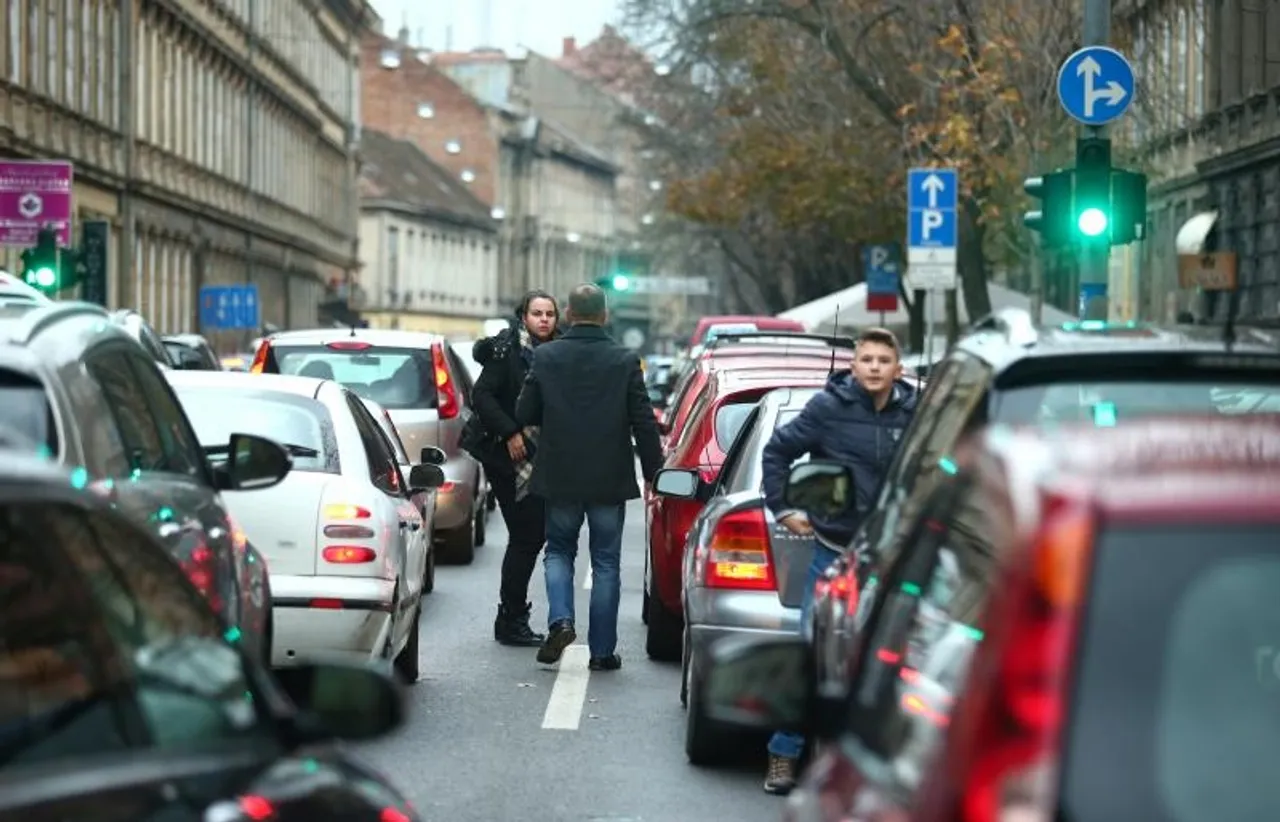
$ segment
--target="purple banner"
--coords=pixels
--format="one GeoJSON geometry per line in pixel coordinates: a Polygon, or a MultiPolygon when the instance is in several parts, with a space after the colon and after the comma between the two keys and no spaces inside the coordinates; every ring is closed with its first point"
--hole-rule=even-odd
{"type": "Polygon", "coordinates": [[[72,241],[73,185],[73,164],[68,161],[32,161],[0,160],[0,245],[26,247],[35,246],[38,230],[52,223],[57,229],[59,245],[70,248],[72,241]]]}

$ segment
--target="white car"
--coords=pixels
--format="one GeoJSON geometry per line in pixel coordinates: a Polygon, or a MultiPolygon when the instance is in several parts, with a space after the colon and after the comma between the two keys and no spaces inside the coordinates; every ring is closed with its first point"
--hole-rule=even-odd
{"type": "Polygon", "coordinates": [[[411,495],[438,487],[445,477],[438,465],[416,465],[406,479],[384,432],[358,397],[335,382],[302,377],[228,372],[172,371],[166,373],[202,444],[220,444],[206,449],[213,460],[236,458],[225,451],[231,432],[254,433],[274,440],[289,449],[295,464],[285,480],[270,489],[248,492],[223,492],[227,506],[253,546],[267,559],[273,594],[273,665],[287,665],[313,655],[358,659],[389,658],[403,678],[412,683],[418,678],[419,620],[428,553],[427,528],[411,495]]]}

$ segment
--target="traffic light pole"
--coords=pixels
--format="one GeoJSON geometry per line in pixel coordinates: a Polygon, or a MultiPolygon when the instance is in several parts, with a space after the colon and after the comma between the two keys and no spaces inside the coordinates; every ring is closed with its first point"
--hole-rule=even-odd
{"type": "MultiPolygon", "coordinates": [[[[1106,320],[1108,316],[1107,286],[1109,279],[1109,244],[1088,244],[1081,249],[1079,282],[1082,319],[1106,320]],[[1089,300],[1084,299],[1086,294],[1090,295],[1089,300]]],[[[1112,0],[1085,0],[1083,15],[1083,45],[1109,45],[1111,30],[1112,0]]],[[[1107,127],[1082,126],[1081,133],[1082,138],[1107,138],[1107,127]]]]}

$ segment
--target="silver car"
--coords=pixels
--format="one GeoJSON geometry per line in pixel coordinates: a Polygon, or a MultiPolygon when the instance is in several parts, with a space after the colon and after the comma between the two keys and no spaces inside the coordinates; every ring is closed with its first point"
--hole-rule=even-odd
{"type": "Polygon", "coordinates": [[[708,500],[691,527],[683,551],[682,591],[685,618],[681,698],[687,707],[686,754],[694,764],[709,764],[729,754],[726,735],[705,716],[702,709],[703,675],[712,644],[726,636],[795,635],[800,631],[800,610],[814,546],[813,538],[796,536],[777,522],[764,503],[761,457],[765,446],[775,429],[793,420],[820,388],[780,388],[767,393],[747,414],[713,485],[701,482],[696,471],[669,469],[660,472],[653,485],[656,493],[685,498],[696,497],[708,500]]]}
{"type": "Polygon", "coordinates": [[[428,462],[423,449],[434,446],[443,451],[446,482],[438,491],[434,524],[442,559],[467,564],[474,559],[475,548],[485,541],[486,485],[481,465],[458,445],[463,426],[471,413],[472,382],[467,370],[445,338],[434,334],[382,329],[341,328],[280,332],[263,339],[250,370],[257,373],[281,373],[335,380],[357,395],[376,402],[388,411],[407,453],[421,462],[428,462]]]}

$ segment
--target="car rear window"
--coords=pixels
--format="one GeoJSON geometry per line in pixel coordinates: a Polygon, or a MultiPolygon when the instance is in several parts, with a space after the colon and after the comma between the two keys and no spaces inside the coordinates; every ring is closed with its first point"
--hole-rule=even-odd
{"type": "Polygon", "coordinates": [[[715,419],[715,435],[717,443],[722,451],[727,452],[737,436],[750,413],[757,403],[755,399],[748,400],[736,400],[725,403],[717,409],[715,419]]]}
{"type": "Polygon", "coordinates": [[[1250,413],[1280,413],[1280,386],[1207,379],[1201,381],[1172,381],[1168,380],[1130,381],[1067,382],[1017,388],[1006,391],[998,398],[995,417],[1000,421],[1015,424],[1091,423],[1103,427],[1110,427],[1125,421],[1165,415],[1224,415],[1250,413]]]}
{"type": "Polygon", "coordinates": [[[1275,779],[1275,763],[1280,757],[1280,523],[1255,524],[1163,525],[1106,531],[1098,539],[1090,598],[1083,621],[1074,704],[1070,710],[1059,817],[1079,822],[1126,819],[1196,822],[1208,819],[1272,821],[1280,804],[1280,780],[1275,779]]]}
{"type": "Polygon", "coordinates": [[[231,394],[225,390],[208,388],[174,387],[203,448],[226,447],[233,433],[251,434],[265,437],[289,448],[293,456],[293,470],[315,472],[340,473],[340,466],[332,419],[326,407],[319,401],[305,397],[275,392],[253,392],[237,391],[231,394]]]}
{"type": "Polygon", "coordinates": [[[434,367],[430,352],[425,350],[384,347],[372,347],[356,350],[346,350],[325,346],[287,346],[275,344],[273,350],[279,373],[334,380],[359,396],[369,399],[390,410],[435,408],[437,401],[434,367]]]}
{"type": "Polygon", "coordinates": [[[0,441],[12,448],[33,449],[55,455],[58,451],[56,428],[44,387],[40,382],[20,374],[0,369],[0,430],[0,441]]]}

